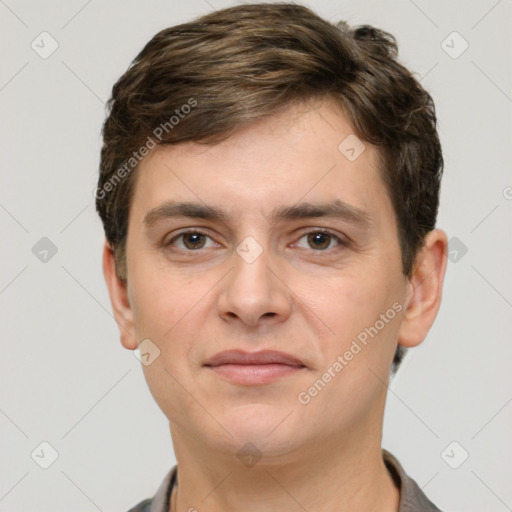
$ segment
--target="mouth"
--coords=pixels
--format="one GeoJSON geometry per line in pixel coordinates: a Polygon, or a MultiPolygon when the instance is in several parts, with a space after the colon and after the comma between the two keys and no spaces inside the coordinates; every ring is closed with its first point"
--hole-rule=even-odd
{"type": "Polygon", "coordinates": [[[281,352],[268,350],[254,353],[249,353],[239,350],[229,350],[217,354],[206,362],[204,366],[219,376],[233,383],[249,386],[262,385],[267,384],[304,371],[306,365],[298,359],[288,354],[281,352]]]}

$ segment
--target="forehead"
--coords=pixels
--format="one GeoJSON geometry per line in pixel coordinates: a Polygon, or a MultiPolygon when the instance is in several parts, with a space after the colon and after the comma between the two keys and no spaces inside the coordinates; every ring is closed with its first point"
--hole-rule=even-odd
{"type": "Polygon", "coordinates": [[[147,216],[147,212],[170,200],[200,203],[221,209],[233,217],[258,212],[271,218],[279,207],[288,207],[299,202],[315,203],[339,200],[361,211],[389,210],[390,205],[378,168],[379,160],[376,148],[358,139],[340,107],[331,99],[291,105],[282,112],[247,124],[221,143],[210,145],[189,142],[166,146],[158,146],[139,165],[131,212],[140,221],[147,216]]]}

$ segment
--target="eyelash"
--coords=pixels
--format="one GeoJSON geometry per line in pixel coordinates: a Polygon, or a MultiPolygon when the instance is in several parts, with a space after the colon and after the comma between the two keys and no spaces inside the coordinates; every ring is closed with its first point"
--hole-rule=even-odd
{"type": "MultiPolygon", "coordinates": [[[[299,239],[299,240],[308,235],[313,234],[324,234],[329,236],[339,244],[335,247],[330,249],[319,249],[321,250],[308,249],[316,253],[329,252],[336,248],[345,247],[349,246],[349,242],[339,237],[333,233],[328,230],[324,229],[315,229],[302,234],[299,239]]],[[[183,231],[173,237],[169,242],[165,243],[165,247],[170,247],[177,240],[185,235],[190,234],[196,234],[200,235],[205,236],[211,239],[210,235],[198,229],[188,229],[190,230],[183,231]]],[[[176,249],[179,251],[193,253],[202,249],[176,249]]]]}

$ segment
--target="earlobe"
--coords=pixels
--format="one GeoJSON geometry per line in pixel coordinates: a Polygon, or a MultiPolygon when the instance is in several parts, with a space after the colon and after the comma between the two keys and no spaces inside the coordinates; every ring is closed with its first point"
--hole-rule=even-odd
{"type": "Polygon", "coordinates": [[[409,280],[405,311],[397,342],[404,347],[413,347],[419,345],[426,337],[434,321],[440,306],[444,279],[447,262],[446,254],[447,244],[447,237],[444,231],[437,229],[432,231],[426,236],[424,245],[417,256],[413,273],[409,280]]]}
{"type": "Polygon", "coordinates": [[[113,311],[120,333],[121,344],[127,349],[134,350],[138,346],[134,329],[133,316],[133,312],[128,295],[127,284],[120,280],[117,275],[114,254],[107,240],[105,239],[103,250],[103,272],[109,293],[110,298],[113,311]]]}

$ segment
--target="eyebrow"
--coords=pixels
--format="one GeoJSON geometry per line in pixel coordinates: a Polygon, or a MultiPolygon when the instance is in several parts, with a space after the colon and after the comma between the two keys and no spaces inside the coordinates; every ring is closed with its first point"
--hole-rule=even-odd
{"type": "MultiPolygon", "coordinates": [[[[310,203],[306,202],[293,205],[279,207],[272,212],[270,217],[272,221],[294,220],[323,217],[343,220],[363,228],[369,228],[372,224],[371,216],[363,210],[338,199],[325,203],[310,203]]],[[[229,217],[222,209],[215,207],[193,202],[168,201],[148,211],[142,223],[149,229],[162,220],[177,217],[187,217],[226,222],[229,217]]]]}

